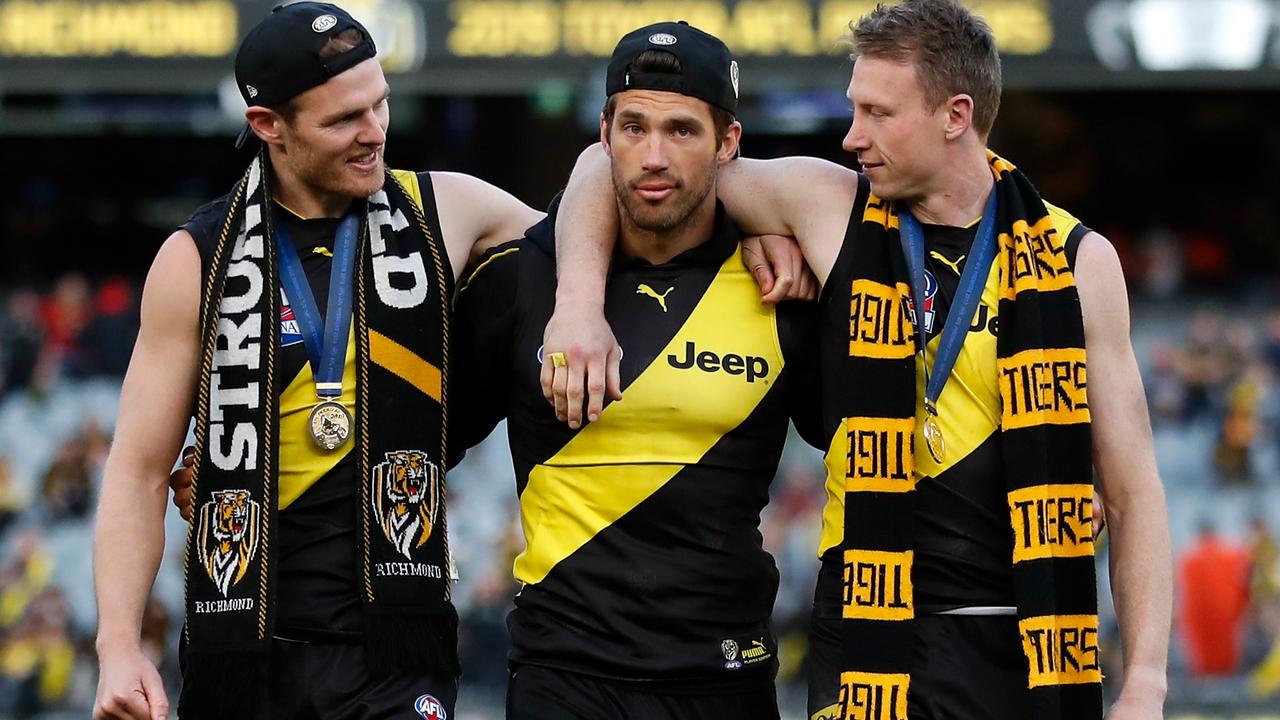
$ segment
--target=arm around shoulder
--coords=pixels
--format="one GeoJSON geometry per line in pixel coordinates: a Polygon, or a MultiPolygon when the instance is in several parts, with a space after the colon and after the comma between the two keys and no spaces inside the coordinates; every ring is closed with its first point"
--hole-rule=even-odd
{"type": "Polygon", "coordinates": [[[729,215],[747,235],[780,235],[795,238],[815,275],[824,283],[839,254],[859,188],[859,174],[844,167],[818,158],[797,156],[766,160],[739,158],[725,165],[719,173],[717,192],[729,215]]]}
{"type": "Polygon", "coordinates": [[[489,249],[501,243],[521,237],[527,229],[545,217],[545,213],[534,209],[504,190],[476,177],[456,172],[432,171],[431,178],[437,197],[437,204],[441,227],[456,279],[461,277],[468,263],[477,259],[489,249]]]}

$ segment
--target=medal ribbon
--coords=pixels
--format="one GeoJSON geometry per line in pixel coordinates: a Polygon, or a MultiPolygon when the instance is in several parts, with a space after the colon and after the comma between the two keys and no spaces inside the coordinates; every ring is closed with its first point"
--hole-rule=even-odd
{"type": "Polygon", "coordinates": [[[918,220],[905,208],[899,215],[901,239],[910,274],[914,325],[918,348],[922,358],[926,381],[924,405],[930,415],[936,417],[938,400],[958,356],[979,301],[996,252],[995,234],[996,192],[993,188],[986,203],[974,243],[962,273],[955,298],[942,331],[931,373],[928,363],[924,362],[928,340],[923,321],[925,294],[925,246],[923,230],[918,220]]]}
{"type": "Polygon", "coordinates": [[[299,255],[285,223],[274,228],[280,257],[281,281],[298,321],[314,376],[317,396],[325,400],[337,400],[342,396],[345,355],[352,315],[354,289],[353,281],[360,216],[356,213],[349,213],[340,221],[335,238],[326,315],[322,322],[299,255]]]}

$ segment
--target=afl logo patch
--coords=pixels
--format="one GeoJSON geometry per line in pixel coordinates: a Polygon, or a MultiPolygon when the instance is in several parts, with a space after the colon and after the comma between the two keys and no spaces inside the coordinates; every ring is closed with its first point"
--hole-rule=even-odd
{"type": "Polygon", "coordinates": [[[739,95],[739,66],[736,60],[731,61],[730,70],[730,77],[735,96],[736,99],[739,95]]]}
{"type": "Polygon", "coordinates": [[[662,46],[669,46],[677,43],[677,38],[671,34],[665,33],[656,33],[647,38],[651,44],[662,46]]]}
{"type": "Polygon", "coordinates": [[[311,26],[314,32],[321,33],[328,31],[337,25],[337,18],[329,13],[315,18],[311,26]]]}
{"type": "Polygon", "coordinates": [[[417,698],[414,704],[414,709],[420,716],[426,720],[447,720],[447,713],[440,701],[430,694],[423,694],[417,698]]]}

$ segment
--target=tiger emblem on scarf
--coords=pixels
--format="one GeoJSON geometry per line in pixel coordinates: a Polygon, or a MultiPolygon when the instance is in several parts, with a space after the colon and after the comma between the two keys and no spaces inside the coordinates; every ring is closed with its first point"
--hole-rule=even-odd
{"type": "Polygon", "coordinates": [[[259,537],[260,507],[247,490],[212,491],[212,498],[200,508],[198,528],[199,557],[208,575],[223,596],[227,597],[230,589],[244,578],[256,553],[259,537]]]}
{"type": "Polygon", "coordinates": [[[412,550],[425,544],[432,534],[441,497],[441,472],[437,465],[427,459],[426,453],[414,449],[386,452],[386,460],[375,467],[372,474],[371,500],[377,521],[388,541],[407,559],[411,559],[412,550]]]}

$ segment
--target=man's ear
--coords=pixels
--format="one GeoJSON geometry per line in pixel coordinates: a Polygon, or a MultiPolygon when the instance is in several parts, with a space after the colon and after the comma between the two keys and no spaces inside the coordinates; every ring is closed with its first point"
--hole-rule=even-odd
{"type": "Polygon", "coordinates": [[[717,161],[719,165],[723,165],[731,161],[737,157],[739,153],[742,126],[738,121],[734,121],[727,129],[717,154],[717,161]]]}
{"type": "Polygon", "coordinates": [[[268,144],[280,144],[282,140],[282,130],[283,120],[277,112],[261,106],[253,106],[246,109],[245,116],[250,128],[259,139],[268,144]]]}
{"type": "Polygon", "coordinates": [[[611,155],[611,151],[609,139],[609,132],[611,123],[602,112],[600,118],[600,141],[604,150],[607,154],[611,155]]]}
{"type": "Polygon", "coordinates": [[[972,125],[973,120],[974,102],[970,95],[962,93],[954,96],[946,101],[945,106],[947,114],[944,129],[946,140],[955,140],[964,134],[972,125]]]}

